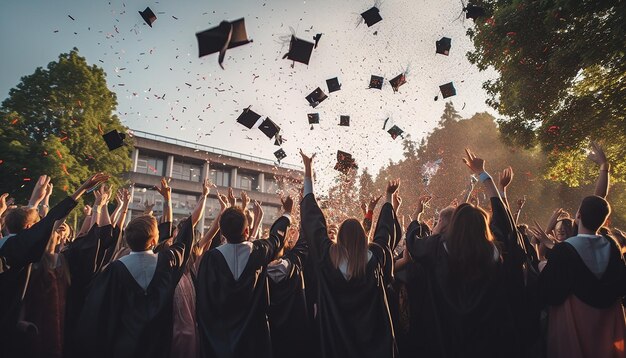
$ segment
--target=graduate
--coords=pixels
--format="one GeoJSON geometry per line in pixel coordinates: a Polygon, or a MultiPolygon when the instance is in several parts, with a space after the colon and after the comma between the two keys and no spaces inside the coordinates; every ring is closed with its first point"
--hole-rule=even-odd
{"type": "MultiPolygon", "coordinates": [[[[0,346],[0,357],[24,356],[24,349],[30,348],[24,345],[27,325],[17,323],[20,319],[22,308],[22,303],[28,283],[30,271],[30,264],[40,260],[48,244],[56,222],[64,219],[76,205],[81,196],[87,191],[107,180],[108,176],[102,173],[94,175],[86,181],[70,196],[60,202],[48,212],[46,216],[37,222],[38,216],[32,209],[16,208],[13,214],[9,212],[5,220],[10,234],[0,239],[0,310],[0,336],[3,342],[0,346]]],[[[45,175],[40,177],[36,184],[29,207],[36,207],[43,198],[50,179],[45,175]]]]}
{"type": "Polygon", "coordinates": [[[97,357],[169,357],[172,335],[172,309],[174,292],[185,269],[191,253],[193,234],[193,229],[204,208],[203,200],[198,217],[190,217],[182,224],[172,245],[167,249],[156,254],[152,249],[157,245],[159,235],[156,218],[145,214],[130,221],[125,230],[124,237],[132,253],[111,263],[94,281],[80,316],[76,337],[79,352],[82,356],[97,357]]]}
{"type": "Polygon", "coordinates": [[[392,196],[398,189],[399,181],[389,182],[387,189],[387,201],[382,207],[373,237],[373,242],[369,243],[360,220],[348,219],[340,225],[336,243],[329,239],[325,218],[317,203],[313,193],[312,174],[312,161],[315,155],[309,157],[301,152],[305,168],[304,195],[301,205],[301,222],[304,235],[308,242],[318,279],[319,288],[319,317],[321,349],[321,357],[394,357],[397,353],[394,333],[385,290],[384,270],[387,258],[391,256],[390,243],[395,242],[396,215],[391,204],[392,196]]]}
{"type": "Polygon", "coordinates": [[[293,200],[289,197],[281,198],[284,214],[272,225],[268,238],[256,240],[252,242],[248,241],[249,227],[246,216],[242,208],[230,207],[221,214],[219,221],[220,233],[226,240],[225,244],[207,252],[202,259],[199,267],[196,287],[197,297],[197,318],[200,337],[201,353],[203,357],[219,357],[240,358],[251,357],[268,358],[273,357],[269,328],[266,314],[268,307],[267,265],[274,260],[284,241],[290,222],[293,200]]]}

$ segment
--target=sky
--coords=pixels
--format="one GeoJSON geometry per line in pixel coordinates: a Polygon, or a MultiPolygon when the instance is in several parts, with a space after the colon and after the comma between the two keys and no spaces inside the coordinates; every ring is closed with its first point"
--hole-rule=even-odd
{"type": "Polygon", "coordinates": [[[438,86],[453,81],[458,94],[450,99],[463,117],[486,111],[496,115],[485,103],[486,95],[481,83],[495,76],[494,72],[481,72],[465,58],[472,45],[465,32],[473,23],[461,16],[461,0],[388,0],[378,4],[383,20],[368,29],[359,14],[375,4],[370,1],[346,0],[263,0],[211,1],[179,0],[175,1],[23,0],[0,2],[0,42],[4,50],[0,72],[0,98],[5,98],[22,76],[28,75],[76,47],[89,63],[98,65],[106,71],[108,87],[117,94],[117,113],[126,127],[271,159],[278,148],[256,128],[249,130],[235,121],[246,106],[277,123],[286,142],[282,146],[288,156],[283,163],[300,164],[299,147],[308,153],[317,152],[317,167],[332,171],[337,149],[352,153],[361,169],[368,167],[373,174],[390,161],[396,162],[402,158],[401,137],[394,140],[383,128],[385,119],[390,118],[386,128],[396,124],[418,142],[437,125],[445,104],[438,86]],[[243,17],[251,43],[227,51],[222,70],[215,54],[199,58],[195,33],[217,26],[223,20],[235,20],[243,17]],[[316,33],[323,34],[308,66],[283,59],[291,34],[311,42],[316,33]],[[313,110],[304,97],[320,86],[327,94],[326,79],[338,77],[342,87],[313,110]],[[445,36],[453,39],[449,57],[435,53],[435,41],[445,36]],[[387,81],[406,70],[407,82],[395,94],[387,81]],[[151,28],[144,23],[138,12],[147,6],[156,13],[157,19],[151,28]],[[385,76],[383,90],[368,89],[370,75],[385,76]],[[319,113],[321,123],[310,130],[306,113],[319,113]],[[340,115],[350,115],[350,127],[338,127],[340,115]]]}

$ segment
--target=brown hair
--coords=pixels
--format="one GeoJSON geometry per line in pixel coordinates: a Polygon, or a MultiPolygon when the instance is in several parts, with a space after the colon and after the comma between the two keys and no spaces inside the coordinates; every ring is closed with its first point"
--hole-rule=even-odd
{"type": "Polygon", "coordinates": [[[19,207],[10,210],[4,217],[4,222],[10,234],[16,234],[24,230],[29,223],[36,223],[39,219],[38,213],[36,209],[25,207],[19,207]]]}
{"type": "Polygon", "coordinates": [[[580,220],[583,226],[587,229],[595,232],[602,226],[610,214],[611,210],[609,203],[603,198],[598,196],[592,195],[584,198],[578,210],[580,216],[580,220]]]}
{"type": "Polygon", "coordinates": [[[488,274],[490,269],[494,264],[494,239],[490,230],[488,215],[483,209],[466,203],[459,205],[455,211],[446,236],[446,247],[449,254],[449,260],[448,265],[451,279],[460,282],[465,282],[479,279],[488,274]]]}
{"type": "Polygon", "coordinates": [[[345,220],[340,226],[337,236],[337,241],[330,248],[330,258],[332,263],[335,268],[339,268],[342,261],[347,260],[347,270],[346,275],[348,279],[364,276],[367,263],[368,239],[364,229],[360,221],[353,218],[345,220]]]}
{"type": "Polygon", "coordinates": [[[125,230],[125,239],[129,247],[133,251],[144,251],[150,249],[149,245],[151,241],[158,237],[158,228],[156,219],[152,216],[148,215],[142,215],[130,221],[125,230]]]}
{"type": "Polygon", "coordinates": [[[229,207],[221,215],[219,221],[220,231],[229,243],[239,243],[245,241],[244,234],[245,229],[248,227],[248,221],[244,212],[240,207],[229,207]]]}

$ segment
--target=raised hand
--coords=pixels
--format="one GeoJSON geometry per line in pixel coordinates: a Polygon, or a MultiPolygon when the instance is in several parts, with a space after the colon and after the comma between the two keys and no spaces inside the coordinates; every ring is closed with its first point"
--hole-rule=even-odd
{"type": "Polygon", "coordinates": [[[473,173],[478,175],[479,174],[485,171],[485,161],[481,158],[477,157],[470,149],[466,148],[465,150],[466,154],[466,158],[463,158],[463,161],[473,173]]]}
{"type": "Polygon", "coordinates": [[[498,181],[501,191],[504,191],[512,181],[514,175],[513,171],[511,167],[509,167],[498,173],[498,177],[499,179],[498,181]]]}
{"type": "Polygon", "coordinates": [[[399,194],[399,192],[397,189],[392,195],[392,205],[393,209],[397,212],[399,209],[402,203],[402,199],[399,194]]]}
{"type": "Polygon", "coordinates": [[[250,199],[246,192],[242,190],[241,192],[242,208],[244,209],[248,208],[250,201],[250,199]]]}
{"type": "Polygon", "coordinates": [[[146,215],[152,215],[153,213],[153,208],[155,205],[155,203],[154,202],[150,203],[147,198],[144,202],[144,210],[143,214],[146,215]]]}
{"type": "Polygon", "coordinates": [[[605,165],[608,163],[607,159],[602,147],[596,142],[591,141],[591,150],[588,155],[588,158],[600,166],[605,165]]]}
{"type": "Polygon", "coordinates": [[[41,201],[45,198],[50,179],[47,175],[42,175],[38,179],[32,192],[31,197],[29,201],[29,206],[34,207],[38,206],[41,201]]]}
{"type": "Polygon", "coordinates": [[[424,195],[419,197],[415,211],[412,217],[416,219],[414,220],[419,220],[419,216],[424,212],[425,208],[428,204],[432,198],[432,196],[428,195],[424,195]]]}
{"type": "Polygon", "coordinates": [[[6,211],[8,207],[7,202],[6,200],[9,194],[7,193],[3,193],[5,194],[0,195],[0,217],[6,211]]]}
{"type": "Polygon", "coordinates": [[[524,197],[517,200],[517,205],[519,207],[517,208],[521,210],[524,206],[526,202],[526,196],[524,196],[524,197]]]}
{"type": "Polygon", "coordinates": [[[231,207],[237,206],[236,205],[236,198],[234,195],[232,187],[229,187],[228,192],[228,200],[231,207]]]}
{"type": "Polygon", "coordinates": [[[121,196],[122,202],[124,205],[128,205],[130,203],[131,195],[129,190],[125,188],[121,189],[121,196]]]}
{"type": "Polygon", "coordinates": [[[212,185],[208,179],[205,179],[202,185],[202,195],[205,197],[209,195],[210,189],[212,185]]]}
{"type": "Polygon", "coordinates": [[[87,191],[91,190],[95,187],[107,181],[110,177],[109,175],[102,173],[99,173],[95,174],[86,181],[81,185],[80,189],[87,191]]]}
{"type": "Polygon", "coordinates": [[[534,227],[529,227],[528,229],[535,237],[540,243],[541,244],[548,248],[552,248],[555,244],[556,240],[550,235],[547,234],[543,229],[539,223],[535,220],[534,223],[534,227]]]}
{"type": "Polygon", "coordinates": [[[312,175],[312,167],[313,159],[315,158],[316,154],[317,153],[313,153],[310,157],[304,154],[304,153],[301,148],[300,150],[300,154],[302,158],[305,169],[305,177],[309,177],[309,179],[312,175]]]}
{"type": "Polygon", "coordinates": [[[285,213],[291,213],[293,208],[293,200],[289,194],[288,196],[280,198],[282,204],[283,210],[284,208],[285,213]]]}
{"type": "Polygon", "coordinates": [[[363,217],[364,216],[367,214],[368,208],[367,203],[364,201],[362,201],[360,206],[362,213],[363,217]]]}
{"type": "Polygon", "coordinates": [[[369,211],[373,211],[375,208],[377,204],[382,197],[382,194],[378,196],[372,196],[369,203],[368,210],[369,211]]]}
{"type": "Polygon", "coordinates": [[[85,205],[83,208],[83,214],[86,216],[90,216],[92,213],[92,207],[88,205],[85,205]]]}
{"type": "Polygon", "coordinates": [[[160,187],[154,187],[155,190],[163,197],[165,202],[167,202],[171,201],[171,187],[169,187],[169,182],[166,178],[162,178],[160,183],[160,187]]]}
{"type": "Polygon", "coordinates": [[[225,195],[218,193],[217,196],[221,209],[221,211],[224,211],[228,206],[228,199],[225,195]]]}
{"type": "Polygon", "coordinates": [[[389,181],[386,189],[386,193],[389,195],[390,195],[396,192],[398,189],[400,185],[400,180],[398,179],[394,180],[389,181]]]}
{"type": "Polygon", "coordinates": [[[263,217],[264,213],[263,208],[262,210],[261,202],[259,202],[255,200],[253,203],[253,211],[252,209],[255,218],[258,220],[263,217]]]}

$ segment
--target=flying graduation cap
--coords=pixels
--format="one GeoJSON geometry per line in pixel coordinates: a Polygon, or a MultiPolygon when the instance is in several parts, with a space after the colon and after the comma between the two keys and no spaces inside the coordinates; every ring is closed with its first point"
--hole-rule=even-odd
{"type": "Polygon", "coordinates": [[[155,22],[157,18],[153,11],[148,7],[143,11],[138,11],[141,16],[145,22],[145,23],[151,27],[152,27],[152,23],[154,23],[155,22]]]}
{"type": "Polygon", "coordinates": [[[313,38],[314,42],[314,49],[316,49],[318,45],[320,38],[321,40],[322,33],[320,33],[316,34],[313,38]]]}
{"type": "Polygon", "coordinates": [[[389,81],[393,89],[394,93],[398,91],[400,86],[401,86],[406,83],[406,77],[404,73],[401,73],[401,74],[395,77],[389,81]]]}
{"type": "MultiPolygon", "coordinates": [[[[258,129],[265,134],[268,138],[272,138],[278,134],[280,130],[280,127],[275,124],[268,116],[260,125],[258,129]]],[[[281,141],[282,143],[282,138],[281,141]]]]}
{"type": "Polygon", "coordinates": [[[287,157],[287,155],[283,149],[282,148],[273,153],[275,154],[274,155],[277,159],[280,164],[280,162],[281,160],[287,157]]]}
{"type": "Polygon", "coordinates": [[[302,63],[308,65],[309,63],[312,52],[315,45],[313,43],[300,39],[293,35],[292,35],[291,39],[288,53],[283,56],[283,59],[287,58],[293,61],[302,63]]]}
{"type": "Polygon", "coordinates": [[[219,26],[197,33],[196,33],[199,49],[199,58],[214,53],[219,52],[218,62],[221,68],[224,69],[222,64],[225,56],[226,50],[247,44],[253,41],[247,37],[244,18],[242,18],[231,22],[222,21],[219,26]]]}
{"type": "Polygon", "coordinates": [[[337,77],[334,78],[326,80],[327,85],[329,93],[336,92],[334,91],[338,91],[341,89],[341,85],[337,77]]]}
{"type": "Polygon", "coordinates": [[[237,118],[237,122],[240,123],[249,129],[252,129],[253,127],[261,116],[253,111],[249,107],[244,109],[241,115],[237,118]]]}
{"type": "Polygon", "coordinates": [[[125,144],[124,140],[127,136],[123,133],[121,133],[116,130],[113,130],[109,132],[102,135],[103,138],[110,152],[111,151],[112,151],[123,146],[125,144]]]}
{"type": "Polygon", "coordinates": [[[370,27],[379,22],[383,19],[380,15],[380,10],[376,7],[375,6],[360,14],[368,27],[370,27]]]}
{"type": "Polygon", "coordinates": [[[394,125],[387,131],[391,136],[394,141],[398,136],[405,138],[401,135],[405,132],[396,125],[394,125]]]}
{"type": "Polygon", "coordinates": [[[382,89],[384,78],[380,76],[372,75],[371,76],[370,83],[368,88],[382,89]]]}
{"type": "Polygon", "coordinates": [[[452,82],[439,86],[441,92],[444,99],[456,95],[456,90],[454,87],[453,82],[452,82]]]}
{"type": "Polygon", "coordinates": [[[439,41],[436,41],[436,53],[448,56],[451,46],[451,39],[446,37],[442,37],[439,41]]]}
{"type": "Polygon", "coordinates": [[[358,166],[355,161],[351,154],[338,150],[337,153],[337,162],[334,169],[339,171],[344,174],[348,174],[351,169],[358,169],[358,166]]]}
{"type": "Polygon", "coordinates": [[[483,7],[471,4],[467,4],[467,6],[462,10],[466,12],[466,18],[469,19],[476,20],[477,18],[486,16],[486,13],[484,8],[483,7]]]}
{"type": "Polygon", "coordinates": [[[313,108],[317,107],[321,102],[328,98],[328,96],[323,92],[321,88],[318,87],[318,88],[311,93],[307,96],[305,97],[306,99],[313,108]]]}
{"type": "Polygon", "coordinates": [[[348,115],[340,115],[340,121],[339,125],[342,126],[350,126],[350,116],[348,115]]]}
{"type": "Polygon", "coordinates": [[[308,123],[312,125],[313,124],[319,124],[320,118],[319,113],[311,113],[307,114],[308,123]]]}
{"type": "Polygon", "coordinates": [[[281,146],[283,143],[285,141],[280,133],[280,132],[275,135],[274,145],[277,146],[281,146]]]}

